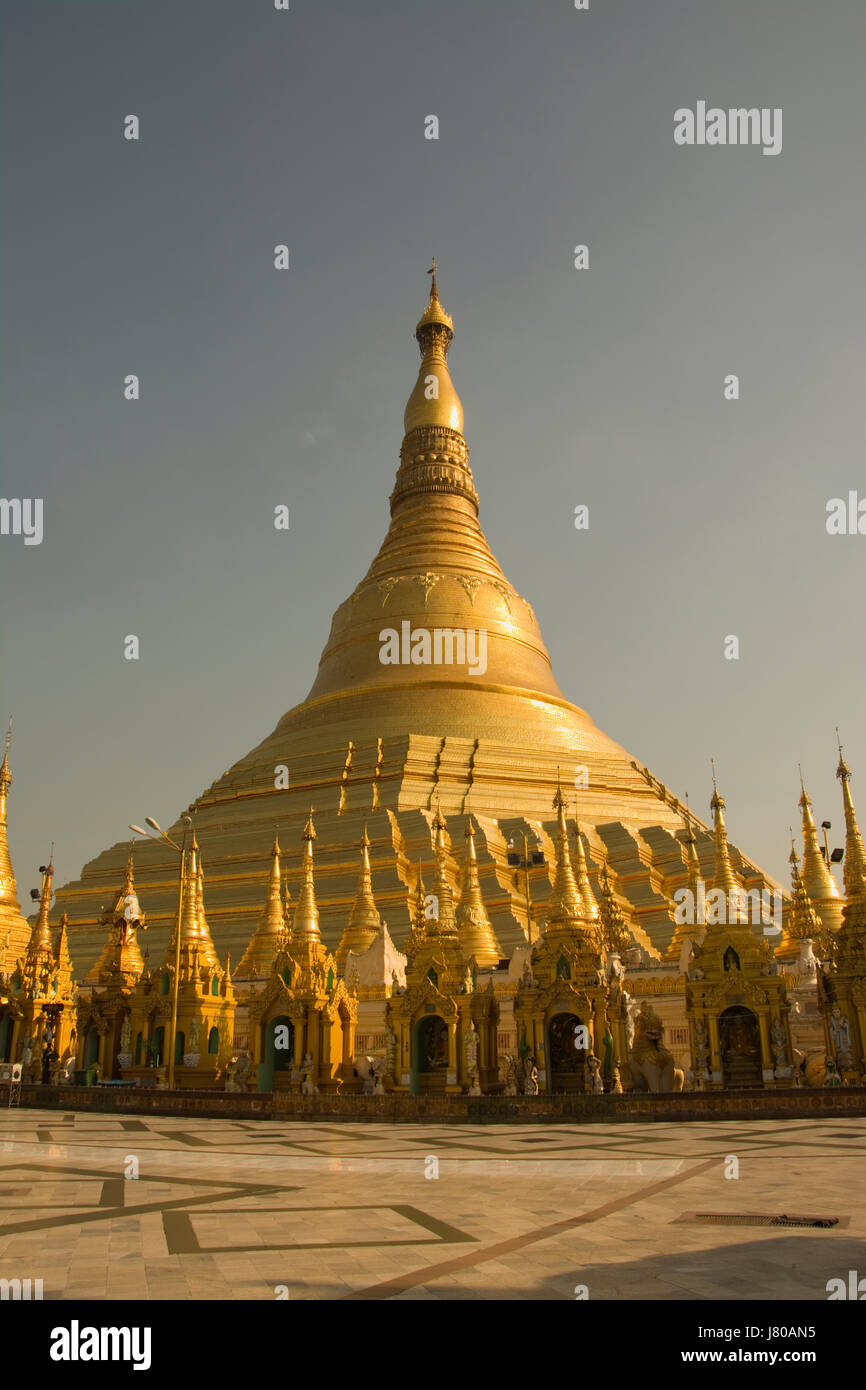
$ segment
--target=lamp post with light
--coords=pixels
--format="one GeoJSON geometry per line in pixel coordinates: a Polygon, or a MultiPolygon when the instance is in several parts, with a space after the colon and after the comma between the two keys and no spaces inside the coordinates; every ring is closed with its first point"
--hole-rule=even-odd
{"type": "Polygon", "coordinates": [[[165,842],[180,855],[180,865],[177,915],[175,932],[176,942],[174,979],[168,1065],[168,1090],[174,1088],[180,965],[181,924],[184,894],[185,864],[186,845],[189,827],[193,824],[191,818],[187,813],[181,817],[184,827],[184,831],[181,846],[165,833],[153,818],[146,817],[146,824],[156,831],[156,836],[132,823],[129,827],[134,833],[158,842],[165,842]]]}
{"type": "Polygon", "coordinates": [[[536,838],[534,850],[530,853],[529,846],[529,840],[525,832],[520,832],[520,837],[523,842],[523,856],[518,852],[514,837],[510,838],[507,845],[507,861],[509,866],[524,870],[524,886],[527,908],[528,942],[532,943],[532,904],[530,888],[530,868],[546,864],[541,838],[536,838]]]}

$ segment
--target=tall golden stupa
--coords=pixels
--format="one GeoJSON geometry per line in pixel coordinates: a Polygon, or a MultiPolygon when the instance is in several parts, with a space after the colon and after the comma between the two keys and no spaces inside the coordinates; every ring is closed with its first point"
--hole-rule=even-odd
{"type": "MultiPolygon", "coordinates": [[[[314,806],[317,831],[316,887],[323,940],[335,950],[348,923],[358,888],[358,851],[367,839],[374,904],[398,946],[408,937],[419,872],[432,870],[432,823],[440,814],[448,827],[448,873],[457,902],[471,812],[478,883],[501,956],[536,933],[552,884],[557,823],[551,818],[551,794],[561,779],[577,806],[594,890],[603,868],[636,937],[650,959],[661,960],[672,941],[671,894],[689,881],[687,858],[694,851],[709,871],[713,861],[713,838],[666,788],[559,690],[534,610],[506,579],[479,524],[479,504],[464,433],[464,411],[447,366],[454,326],[439,297],[434,263],[428,303],[414,331],[422,359],[406,411],[388,532],[366,575],[336,611],[309,696],[280,719],[272,733],[219,778],[189,807],[208,870],[208,916],[218,953],[241,960],[268,892],[276,827],[292,898],[300,881],[302,830],[314,806]]],[[[75,967],[83,973],[104,945],[103,913],[123,875],[129,847],[125,839],[102,853],[58,893],[58,909],[68,912],[75,967]]],[[[158,955],[168,938],[176,901],[176,860],[157,844],[145,842],[136,848],[136,885],[148,913],[150,949],[158,955]]],[[[732,847],[733,863],[748,887],[776,886],[732,847]]]]}

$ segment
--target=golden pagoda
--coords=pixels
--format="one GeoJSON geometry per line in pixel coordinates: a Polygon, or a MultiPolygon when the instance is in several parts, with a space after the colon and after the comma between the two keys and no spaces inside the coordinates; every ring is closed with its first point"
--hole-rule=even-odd
{"type": "Polygon", "coordinates": [[[322,941],[319,928],[319,911],[316,897],[313,844],[316,837],[312,808],[304,830],[303,878],[289,938],[273,938],[276,946],[266,980],[256,983],[248,998],[248,1023],[256,1083],[260,1091],[287,1089],[307,1095],[338,1090],[354,1079],[354,1034],[357,1021],[357,1002],[338,973],[336,958],[322,941]]]}
{"type": "Polygon", "coordinates": [[[369,851],[370,841],[365,823],[360,844],[361,858],[357,890],[346,929],[341,938],[336,955],[337,966],[340,973],[344,973],[349,952],[361,953],[368,949],[382,928],[382,922],[373,893],[369,851]]]}
{"type": "Polygon", "coordinates": [[[163,1080],[168,1061],[179,932],[179,972],[177,978],[177,1016],[174,1053],[175,1086],[189,1088],[214,1087],[223,1071],[232,1047],[235,1004],[229,962],[222,968],[213,942],[205,912],[203,866],[198,841],[194,833],[191,847],[182,858],[182,908],[158,969],[143,973],[131,995],[128,1031],[121,1053],[130,1059],[124,1066],[124,1078],[138,1081],[163,1080]]]}
{"type": "Polygon", "coordinates": [[[749,899],[734,872],[727,835],[724,798],[718,792],[714,773],[714,792],[710,803],[714,821],[715,869],[711,892],[707,896],[707,929],[686,984],[686,1016],[689,1022],[694,1077],[708,1089],[747,1089],[791,1084],[793,1057],[786,986],[770,949],[765,949],[761,914],[755,931],[749,921],[749,899]]]}
{"type": "Polygon", "coordinates": [[[623,995],[617,996],[612,1018],[608,1014],[609,993],[602,942],[604,928],[589,881],[579,829],[576,834],[576,873],[571,860],[564,794],[560,785],[552,802],[557,815],[554,886],[543,933],[534,944],[514,1001],[514,1015],[518,1036],[518,1047],[525,1070],[535,1068],[540,1091],[583,1091],[589,1087],[591,1067],[603,1068],[606,1053],[610,1053],[608,1076],[615,1070],[620,1074],[627,1055],[626,1021],[623,995]]]}
{"type": "MultiPolygon", "coordinates": [[[[438,804],[433,819],[435,867],[432,895],[432,917],[417,916],[413,926],[413,954],[406,967],[406,989],[390,996],[385,1020],[390,1042],[387,1077],[394,1089],[416,1095],[468,1092],[479,1095],[499,1086],[497,1031],[499,1009],[492,985],[485,990],[477,989],[478,961],[461,938],[449,872],[445,821],[438,804]]],[[[475,937],[475,924],[469,936],[475,937]]]]}
{"type": "Polygon", "coordinates": [[[866,853],[858,824],[850,786],[851,774],[843,756],[840,743],[837,775],[842,784],[846,834],[844,861],[844,883],[846,898],[841,927],[834,941],[835,950],[819,976],[819,1001],[824,1023],[828,1059],[832,1059],[838,1076],[845,1084],[858,1085],[866,1081],[866,853]]]}
{"type": "Polygon", "coordinates": [[[121,1079],[123,1075],[119,1058],[126,1058],[126,1067],[132,1064],[129,1048],[131,1024],[126,1023],[130,1014],[132,994],[144,970],[144,961],[138,940],[138,932],[146,929],[146,916],[141,908],[135,886],[133,850],[130,846],[123,882],[112,907],[103,913],[102,922],[108,933],[104,950],[79,989],[77,1031],[79,1043],[78,1069],[83,1072],[96,1063],[104,1079],[121,1079]]]}
{"type": "Polygon", "coordinates": [[[802,813],[803,853],[802,869],[800,874],[806,894],[825,932],[835,932],[841,928],[843,901],[832,873],[819,846],[816,827],[809,798],[800,772],[801,795],[799,803],[802,813]]]}
{"type": "MultiPolygon", "coordinates": [[[[17,896],[17,886],[9,852],[7,818],[8,795],[13,781],[9,765],[9,749],[11,740],[12,722],[10,718],[5,742],[3,758],[0,764],[0,994],[5,993],[5,987],[1,984],[4,977],[13,973],[18,962],[23,958],[31,936],[31,929],[21,912],[17,896]]],[[[2,1036],[0,1038],[0,1059],[3,1058],[2,1036]]]]}
{"type": "MultiPolygon", "coordinates": [[[[221,776],[190,807],[209,853],[209,910],[218,947],[240,958],[256,928],[271,868],[262,852],[277,827],[283,843],[295,843],[313,801],[323,850],[317,863],[322,940],[336,951],[357,898],[357,846],[369,826],[368,855],[378,909],[400,949],[410,936],[418,858],[429,850],[429,817],[436,804],[454,825],[472,809],[486,916],[471,950],[508,956],[528,939],[526,885],[508,869],[508,839],[553,837],[549,801],[561,767],[564,784],[581,784],[581,836],[597,863],[605,863],[634,937],[649,957],[660,961],[674,932],[665,868],[673,858],[681,869],[682,807],[667,788],[561,693],[532,606],[505,577],[479,524],[479,503],[464,432],[463,409],[451,376],[453,321],[442,305],[434,266],[427,304],[414,330],[421,362],[408,400],[388,531],[365,576],[336,611],[309,696],[279,719],[272,732],[221,776]],[[289,785],[275,771],[289,768],[289,785]]],[[[75,961],[88,969],[104,947],[98,932],[100,906],[122,872],[126,846],[117,843],[86,865],[81,878],[60,890],[59,902],[69,915],[75,961]]],[[[148,903],[151,938],[157,948],[168,939],[174,922],[174,871],[167,847],[147,841],[137,852],[136,873],[148,903]]],[[[532,874],[532,911],[541,918],[552,888],[547,867],[532,874]]],[[[777,886],[740,855],[741,868],[756,882],[777,886]]],[[[464,903],[464,935],[478,903],[464,903]]]]}
{"type": "Polygon", "coordinates": [[[257,926],[233,976],[233,982],[236,987],[249,978],[268,975],[276,955],[287,948],[290,932],[290,920],[287,916],[287,904],[281,877],[281,866],[279,838],[275,835],[271,853],[271,868],[265,900],[257,926]]]}
{"type": "Polygon", "coordinates": [[[25,1079],[36,1082],[56,1082],[60,1068],[74,1050],[76,1039],[75,1027],[77,998],[68,943],[68,920],[65,912],[61,916],[56,947],[53,940],[50,918],[54,871],[53,848],[48,864],[41,866],[41,884],[38,913],[23,957],[16,963],[10,979],[6,1006],[6,1049],[11,1060],[25,1060],[25,1079]]]}

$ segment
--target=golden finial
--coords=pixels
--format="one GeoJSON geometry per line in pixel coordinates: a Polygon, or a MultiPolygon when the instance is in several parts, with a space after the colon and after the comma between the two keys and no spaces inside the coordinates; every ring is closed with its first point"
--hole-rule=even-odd
{"type": "Polygon", "coordinates": [[[316,833],[313,822],[314,809],[311,805],[309,813],[309,817],[303,832],[303,839],[310,842],[316,838],[316,833]]]}
{"type": "Polygon", "coordinates": [[[430,301],[438,300],[438,291],[436,277],[437,264],[435,257],[433,257],[431,266],[427,273],[431,276],[430,301]]]}
{"type": "Polygon", "coordinates": [[[837,777],[844,781],[850,778],[850,771],[843,758],[843,747],[841,744],[838,725],[835,729],[839,754],[839,762],[836,773],[837,777]]]}

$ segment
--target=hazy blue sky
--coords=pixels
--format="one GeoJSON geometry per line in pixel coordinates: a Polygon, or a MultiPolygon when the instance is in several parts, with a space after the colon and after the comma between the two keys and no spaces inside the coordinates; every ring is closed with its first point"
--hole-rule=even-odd
{"type": "Polygon", "coordinates": [[[866,817],[863,597],[866,536],[827,536],[826,500],[866,488],[863,443],[866,218],[863,0],[593,0],[587,14],[567,0],[438,0],[438,4],[294,0],[287,15],[265,0],[6,0],[2,12],[2,496],[45,498],[44,543],[0,536],[1,710],[15,712],[11,846],[22,896],[54,839],[59,884],[148,812],[167,823],[309,691],[334,610],[364,573],[385,531],[407,397],[418,369],[412,330],[424,303],[431,254],[457,332],[449,363],[463,403],[484,528],[508,577],[535,606],[562,690],[704,815],[716,756],[733,839],[770,872],[784,876],[801,759],[818,815],[842,826],[833,727],[840,723],[866,817]],[[673,112],[698,103],[783,108],[783,149],[676,147],[673,112]],[[124,402],[123,377],[140,374],[143,399],[124,402]],[[290,272],[271,268],[276,242],[291,246],[290,272]],[[291,506],[291,532],[273,530],[276,503],[291,506]],[[723,376],[740,374],[741,400],[723,400],[723,376]],[[141,660],[123,660],[125,634],[140,635],[141,660]],[[573,530],[575,504],[590,505],[590,531],[573,530]],[[141,118],[140,142],[122,139],[128,112],[141,118]],[[590,269],[573,269],[573,246],[589,244],[590,269]],[[723,659],[725,635],[740,636],[741,660],[723,659]],[[428,113],[442,122],[438,143],[423,139],[428,113]]]}

